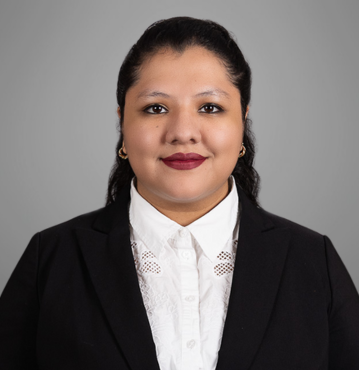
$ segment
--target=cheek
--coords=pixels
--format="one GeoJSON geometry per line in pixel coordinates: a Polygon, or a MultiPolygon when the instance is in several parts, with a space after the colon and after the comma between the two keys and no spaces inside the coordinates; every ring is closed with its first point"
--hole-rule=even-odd
{"type": "Polygon", "coordinates": [[[240,126],[234,125],[231,127],[227,127],[222,130],[215,131],[217,132],[210,135],[211,148],[212,147],[215,155],[220,156],[233,156],[235,157],[240,150],[242,141],[242,130],[240,126]]]}
{"type": "Polygon", "coordinates": [[[133,158],[140,157],[145,158],[152,155],[157,151],[159,146],[160,138],[159,132],[155,129],[147,129],[142,125],[138,126],[134,126],[130,127],[126,130],[125,137],[125,141],[126,147],[129,153],[133,158]]]}
{"type": "Polygon", "coordinates": [[[159,149],[161,146],[160,139],[161,135],[159,131],[156,127],[147,127],[143,125],[134,126],[134,125],[125,132],[125,142],[130,164],[135,174],[140,178],[144,176],[146,177],[151,176],[156,172],[156,167],[158,164],[158,159],[160,155],[159,149]]]}

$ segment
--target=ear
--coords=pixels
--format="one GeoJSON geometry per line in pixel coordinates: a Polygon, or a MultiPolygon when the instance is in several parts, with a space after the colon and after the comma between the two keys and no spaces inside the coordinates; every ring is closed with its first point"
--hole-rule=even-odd
{"type": "Polygon", "coordinates": [[[249,104],[246,109],[245,119],[246,119],[249,112],[249,104]]]}
{"type": "MultiPolygon", "coordinates": [[[[120,120],[121,118],[121,114],[120,107],[118,107],[117,110],[117,114],[119,118],[120,120]]],[[[122,147],[125,153],[127,153],[127,150],[126,152],[124,141],[122,143],[122,147]]]]}

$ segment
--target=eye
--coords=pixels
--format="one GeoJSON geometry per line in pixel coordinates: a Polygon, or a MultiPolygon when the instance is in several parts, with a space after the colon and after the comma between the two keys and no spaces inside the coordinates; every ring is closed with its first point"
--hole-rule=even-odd
{"type": "Polygon", "coordinates": [[[158,104],[154,104],[144,109],[144,112],[151,114],[161,114],[166,113],[161,111],[161,110],[165,109],[164,107],[158,104]],[[151,110],[153,111],[148,111],[151,110]]]}
{"type": "Polygon", "coordinates": [[[206,103],[208,104],[203,105],[201,109],[205,109],[204,113],[210,113],[208,114],[218,113],[224,110],[218,106],[214,104],[206,103]]]}

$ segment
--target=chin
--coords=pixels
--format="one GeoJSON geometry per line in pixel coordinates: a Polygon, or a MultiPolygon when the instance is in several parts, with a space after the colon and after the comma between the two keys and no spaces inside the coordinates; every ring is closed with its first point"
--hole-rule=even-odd
{"type": "Polygon", "coordinates": [[[172,186],[166,186],[163,190],[163,194],[166,194],[166,198],[172,201],[183,202],[183,203],[198,200],[207,195],[208,189],[202,186],[194,186],[193,183],[186,185],[181,182],[181,185],[177,183],[176,185],[172,186]]]}

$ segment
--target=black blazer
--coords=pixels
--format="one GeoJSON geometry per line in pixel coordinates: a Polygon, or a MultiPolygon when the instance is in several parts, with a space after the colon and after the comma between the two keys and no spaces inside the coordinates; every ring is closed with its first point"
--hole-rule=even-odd
{"type": "MultiPolygon", "coordinates": [[[[128,202],[130,198],[130,184],[126,184],[113,204],[70,220],[37,233],[33,236],[10,278],[0,299],[0,369],[85,370],[150,370],[159,369],[152,335],[139,287],[129,239],[128,202]]],[[[219,370],[322,370],[326,369],[359,370],[359,296],[351,278],[328,237],[256,207],[248,199],[241,188],[237,187],[242,210],[237,252],[231,292],[217,368],[219,370]]]]}

